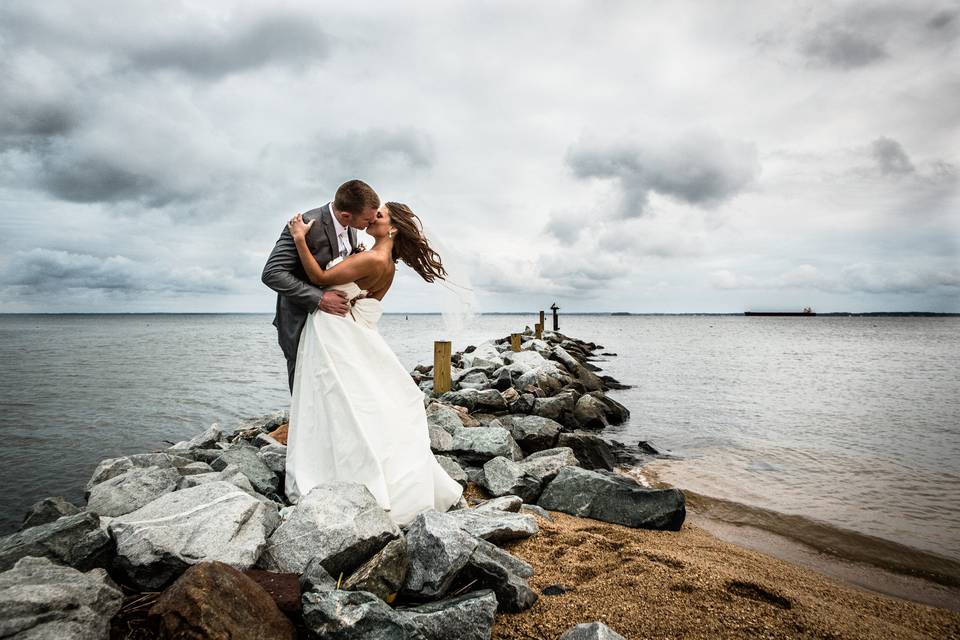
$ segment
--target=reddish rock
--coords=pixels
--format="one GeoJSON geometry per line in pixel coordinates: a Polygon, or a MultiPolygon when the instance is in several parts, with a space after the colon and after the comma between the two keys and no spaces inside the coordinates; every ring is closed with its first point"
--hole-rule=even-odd
{"type": "Polygon", "coordinates": [[[250,569],[243,573],[258,583],[272,598],[282,612],[289,615],[299,615],[301,611],[301,591],[298,573],[284,573],[250,569]]]}
{"type": "Polygon", "coordinates": [[[184,640],[218,639],[245,640],[293,640],[295,636],[294,626],[279,609],[270,594],[253,579],[225,563],[215,561],[198,563],[192,566],[161,595],[150,611],[150,617],[158,620],[162,637],[184,640]]]}
{"type": "Polygon", "coordinates": [[[288,444],[287,443],[288,431],[288,423],[285,423],[267,435],[273,438],[278,442],[284,445],[288,444]]]}

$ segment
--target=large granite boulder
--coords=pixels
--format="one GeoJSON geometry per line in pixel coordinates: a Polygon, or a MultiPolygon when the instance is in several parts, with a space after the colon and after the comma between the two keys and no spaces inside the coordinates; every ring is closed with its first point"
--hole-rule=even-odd
{"type": "Polygon", "coordinates": [[[403,585],[405,580],[409,564],[406,539],[402,536],[390,542],[382,549],[357,569],[342,585],[344,589],[356,591],[363,591],[371,593],[388,603],[392,603],[403,585]]]}
{"type": "Polygon", "coordinates": [[[137,510],[110,520],[108,528],[117,545],[115,563],[117,568],[133,586],[146,590],[158,590],[168,585],[190,566],[199,562],[217,560],[242,570],[253,566],[266,546],[267,538],[280,521],[277,509],[224,481],[218,481],[166,494],[137,510]]]}
{"type": "Polygon", "coordinates": [[[570,377],[551,361],[545,361],[540,365],[530,369],[519,375],[514,375],[514,387],[520,392],[526,391],[528,387],[539,389],[541,393],[547,396],[551,396],[559,392],[564,386],[570,382],[570,377]]]}
{"type": "Polygon", "coordinates": [[[24,517],[23,521],[20,527],[21,530],[55,521],[59,518],[66,515],[73,515],[80,512],[80,508],[74,505],[61,496],[54,496],[45,498],[31,505],[24,517]]]}
{"type": "Polygon", "coordinates": [[[533,414],[556,421],[567,428],[574,429],[577,425],[574,413],[579,394],[571,391],[566,391],[549,397],[536,398],[534,402],[533,414]]]}
{"type": "Polygon", "coordinates": [[[452,448],[453,442],[453,436],[447,431],[441,427],[428,424],[429,437],[431,450],[439,452],[448,451],[452,448]]]}
{"type": "Polygon", "coordinates": [[[407,530],[406,537],[408,550],[409,566],[403,589],[404,594],[415,599],[436,599],[445,594],[459,573],[467,564],[473,551],[481,541],[462,529],[452,515],[431,511],[426,511],[418,515],[407,530]]]}
{"type": "Polygon", "coordinates": [[[468,464],[475,463],[481,464],[494,457],[501,456],[514,460],[523,459],[523,452],[508,431],[501,427],[462,427],[454,432],[453,441],[446,453],[454,454],[460,461],[468,464]]]}
{"type": "Polygon", "coordinates": [[[164,468],[180,468],[195,462],[194,458],[160,452],[156,453],[137,454],[102,460],[97,466],[86,486],[87,494],[97,484],[137,468],[159,467],[164,468]]]}
{"type": "Polygon", "coordinates": [[[397,613],[413,622],[427,640],[490,640],[498,603],[494,592],[488,588],[469,592],[462,595],[403,609],[396,609],[397,613]]]}
{"type": "Polygon", "coordinates": [[[557,447],[566,447],[572,449],[581,466],[587,469],[596,469],[613,470],[617,464],[616,457],[613,450],[609,444],[597,435],[577,430],[572,432],[563,432],[558,436],[557,447]]]}
{"type": "Polygon", "coordinates": [[[481,390],[491,387],[491,382],[486,373],[481,369],[474,368],[463,372],[454,383],[458,389],[472,389],[481,390]]]}
{"type": "Polygon", "coordinates": [[[441,428],[451,435],[455,430],[464,426],[460,416],[460,413],[448,405],[437,402],[433,402],[426,408],[428,426],[441,428]]]}
{"type": "Polygon", "coordinates": [[[259,640],[263,639],[292,640],[296,637],[294,626],[280,610],[270,594],[253,579],[227,564],[220,562],[201,562],[191,567],[162,593],[148,613],[156,619],[162,635],[167,638],[230,638],[234,640],[259,640]]]}
{"type": "Polygon", "coordinates": [[[95,567],[107,567],[113,550],[113,543],[108,534],[100,527],[100,517],[84,510],[76,514],[62,517],[52,522],[24,529],[13,534],[0,538],[0,571],[8,570],[20,559],[27,556],[46,557],[84,572],[95,567]]]}
{"type": "Polygon", "coordinates": [[[463,353],[461,357],[461,362],[464,368],[476,368],[491,372],[499,367],[503,366],[504,362],[502,355],[495,345],[489,342],[486,342],[479,345],[469,353],[463,353]]]}
{"type": "Polygon", "coordinates": [[[265,465],[280,478],[284,477],[286,466],[287,450],[287,446],[279,443],[271,443],[259,448],[258,455],[265,465]]]}
{"type": "Polygon", "coordinates": [[[537,520],[532,516],[495,509],[478,510],[469,508],[450,512],[449,515],[453,517],[461,528],[476,537],[497,544],[512,540],[530,537],[538,532],[537,520]]]}
{"type": "Polygon", "coordinates": [[[605,408],[605,416],[608,422],[613,425],[619,425],[626,421],[630,416],[630,412],[625,406],[601,392],[594,392],[588,394],[602,403],[605,408]]]}
{"type": "Polygon", "coordinates": [[[400,529],[362,483],[335,481],[318,485],[299,501],[288,517],[271,535],[259,563],[260,568],[275,571],[301,573],[312,558],[319,556],[321,564],[331,576],[348,575],[389,542],[401,535],[400,529]]]}
{"type": "Polygon", "coordinates": [[[500,392],[495,389],[463,389],[444,393],[440,399],[444,402],[463,407],[471,412],[477,411],[496,412],[505,411],[507,407],[506,402],[500,392]]]}
{"type": "Polygon", "coordinates": [[[596,391],[604,389],[603,381],[582,362],[573,356],[562,346],[555,346],[550,357],[559,362],[589,391],[596,391]]]}
{"type": "Polygon", "coordinates": [[[219,423],[213,423],[208,429],[188,440],[179,442],[167,449],[168,452],[189,451],[195,449],[209,449],[213,448],[224,439],[223,431],[219,423]]]}
{"type": "Polygon", "coordinates": [[[449,457],[441,455],[435,455],[436,460],[451,478],[458,482],[461,486],[466,487],[468,480],[468,476],[460,464],[453,459],[449,457]]]}
{"type": "Polygon", "coordinates": [[[554,447],[558,436],[562,429],[562,425],[552,419],[534,415],[506,415],[491,422],[490,427],[499,426],[507,429],[520,447],[525,453],[529,453],[554,447]]]}
{"type": "Polygon", "coordinates": [[[679,530],[685,518],[685,500],[682,492],[677,489],[654,490],[644,487],[630,478],[610,472],[601,472],[566,466],[545,488],[537,504],[546,509],[560,511],[573,515],[639,528],[670,530],[679,530]]]}
{"type": "Polygon", "coordinates": [[[541,486],[553,480],[564,466],[579,466],[579,462],[571,448],[567,446],[544,450],[533,453],[518,464],[521,470],[537,479],[541,486]]]}
{"type": "Polygon", "coordinates": [[[182,476],[177,469],[170,467],[135,468],[93,486],[89,492],[87,510],[103,516],[119,516],[138,509],[164,494],[175,491],[182,476]]]}
{"type": "Polygon", "coordinates": [[[520,497],[526,502],[533,502],[541,493],[541,483],[536,477],[526,472],[520,464],[502,456],[498,456],[486,462],[483,467],[483,475],[480,483],[491,496],[497,497],[507,495],[515,495],[520,497]]]}
{"type": "Polygon", "coordinates": [[[239,446],[221,452],[220,456],[209,463],[213,469],[219,471],[232,464],[237,466],[240,470],[250,481],[255,490],[262,495],[268,495],[276,492],[279,482],[277,475],[263,460],[259,455],[259,450],[251,446],[239,446]]]}
{"type": "Polygon", "coordinates": [[[307,592],[302,595],[302,615],[305,626],[317,637],[326,640],[426,640],[417,625],[408,617],[396,611],[374,594],[362,591],[325,590],[307,592]]]}
{"type": "Polygon", "coordinates": [[[602,429],[609,425],[607,418],[608,409],[606,405],[593,395],[585,394],[578,399],[574,411],[574,418],[579,428],[586,429],[602,429]]]}
{"type": "Polygon", "coordinates": [[[241,422],[235,427],[234,432],[229,439],[234,439],[241,434],[254,436],[258,433],[269,433],[284,424],[289,422],[289,414],[287,410],[283,409],[263,416],[246,420],[241,422]]]}
{"type": "Polygon", "coordinates": [[[56,564],[46,558],[24,557],[0,575],[0,638],[31,639],[47,639],[100,640],[109,637],[111,619],[123,605],[123,594],[100,567],[83,573],[73,568],[56,564]]]}
{"type": "Polygon", "coordinates": [[[601,622],[595,621],[596,622],[578,624],[564,632],[559,638],[559,640],[626,640],[625,637],[617,633],[601,622]]]}
{"type": "Polygon", "coordinates": [[[518,612],[530,608],[538,599],[536,592],[531,589],[525,579],[534,574],[531,566],[493,544],[480,539],[461,575],[462,580],[470,581],[475,580],[480,585],[494,590],[498,603],[498,610],[504,612],[518,612]]]}

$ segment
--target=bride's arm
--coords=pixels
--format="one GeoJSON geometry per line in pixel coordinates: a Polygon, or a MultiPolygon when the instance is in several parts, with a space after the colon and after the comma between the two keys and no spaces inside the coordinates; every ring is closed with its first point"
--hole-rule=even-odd
{"type": "Polygon", "coordinates": [[[288,225],[299,255],[300,260],[310,281],[314,284],[328,286],[354,282],[362,277],[371,273],[375,267],[375,258],[367,252],[363,252],[349,256],[333,267],[326,270],[322,269],[308,248],[306,241],[306,235],[316,220],[304,223],[302,219],[302,214],[298,214],[288,225]]]}

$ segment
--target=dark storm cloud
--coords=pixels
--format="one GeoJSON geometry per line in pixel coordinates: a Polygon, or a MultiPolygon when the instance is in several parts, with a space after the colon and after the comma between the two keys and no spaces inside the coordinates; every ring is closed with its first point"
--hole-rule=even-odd
{"type": "Polygon", "coordinates": [[[872,146],[872,153],[881,172],[885,175],[907,174],[915,172],[915,168],[900,143],[890,138],[882,137],[873,141],[872,146]]]}
{"type": "Polygon", "coordinates": [[[171,69],[207,79],[218,78],[228,74],[276,64],[300,67],[323,59],[329,54],[329,38],[320,27],[317,20],[309,16],[289,14],[261,16],[248,24],[195,24],[191,30],[176,30],[171,37],[161,37],[157,41],[134,47],[126,53],[131,69],[171,69]]]}
{"type": "Polygon", "coordinates": [[[939,12],[929,19],[927,23],[928,27],[935,30],[941,30],[955,25],[958,13],[956,10],[944,10],[939,12]]]}
{"type": "Polygon", "coordinates": [[[863,34],[842,26],[822,24],[806,36],[801,45],[801,52],[811,59],[824,65],[848,69],[862,67],[887,57],[887,53],[882,43],[874,40],[863,34]]]}
{"type": "Polygon", "coordinates": [[[626,218],[645,215],[650,193],[657,193],[691,205],[712,208],[733,197],[748,186],[760,172],[756,149],[753,144],[724,140],[712,134],[692,133],[667,141],[644,143],[619,142],[611,145],[597,145],[587,142],[581,142],[571,148],[567,156],[567,163],[578,178],[605,178],[618,180],[623,198],[621,214],[626,218]]]}
{"type": "Polygon", "coordinates": [[[180,270],[158,269],[123,256],[109,256],[105,257],[39,248],[16,253],[0,273],[0,284],[16,288],[21,295],[47,294],[74,289],[100,290],[122,293],[155,292],[192,293],[222,293],[232,290],[229,274],[217,273],[196,267],[180,270]]]}

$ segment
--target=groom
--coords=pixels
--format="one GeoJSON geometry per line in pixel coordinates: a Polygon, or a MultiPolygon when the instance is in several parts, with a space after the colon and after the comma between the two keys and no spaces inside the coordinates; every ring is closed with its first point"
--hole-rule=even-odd
{"type": "MultiPolygon", "coordinates": [[[[287,361],[289,387],[292,393],[299,339],[308,314],[315,309],[343,317],[349,311],[345,293],[335,290],[325,290],[310,283],[300,261],[296,246],[289,231],[285,226],[262,271],[262,282],[278,293],[274,323],[277,328],[279,343],[287,361]]],[[[306,237],[308,247],[320,265],[324,266],[335,257],[348,255],[356,251],[356,229],[366,229],[374,220],[380,204],[379,197],[370,186],[359,180],[351,180],[338,187],[333,202],[303,213],[304,222],[317,219],[319,223],[313,225],[306,237]]]]}

